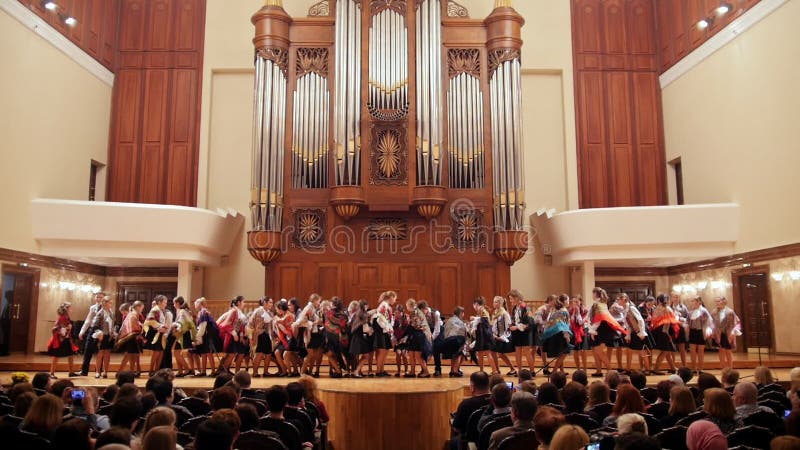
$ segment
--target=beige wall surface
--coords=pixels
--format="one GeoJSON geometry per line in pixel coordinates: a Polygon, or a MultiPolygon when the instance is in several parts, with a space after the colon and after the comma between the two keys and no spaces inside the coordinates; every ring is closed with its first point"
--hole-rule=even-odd
{"type": "MultiPolygon", "coordinates": [[[[736,244],[736,253],[766,248],[800,241],[800,209],[795,195],[800,191],[800,141],[797,137],[797,127],[800,122],[800,91],[797,87],[797,77],[800,72],[800,28],[796,25],[800,19],[800,1],[789,1],[765,19],[741,35],[664,89],[663,98],[667,161],[680,156],[682,162],[685,203],[735,202],[740,204],[742,212],[740,238],[736,244]]],[[[711,223],[700,226],[715,226],[711,223]]]]}
{"type": "MultiPolygon", "coordinates": [[[[1,157],[0,176],[5,193],[0,200],[0,208],[7,219],[0,222],[0,247],[33,252],[38,250],[31,233],[29,203],[31,199],[41,197],[84,200],[88,198],[90,163],[92,159],[105,163],[107,159],[107,149],[111,96],[111,87],[99,80],[68,57],[6,13],[0,10],[0,58],[3,62],[0,74],[0,152],[1,157]]],[[[98,191],[104,191],[104,179],[99,179],[98,191]]]]}
{"type": "MultiPolygon", "coordinates": [[[[253,29],[249,19],[264,3],[259,0],[209,0],[207,5],[201,128],[198,207],[231,207],[248,216],[248,224],[234,244],[235,249],[222,268],[207,268],[204,277],[204,295],[210,298],[226,298],[237,293],[254,299],[263,293],[264,269],[246,252],[244,232],[250,226],[248,210],[252,122],[252,45],[253,29]]],[[[524,100],[526,192],[529,215],[541,207],[555,208],[560,211],[577,207],[577,167],[576,162],[573,82],[569,1],[528,0],[514,5],[526,20],[523,35],[524,100]]],[[[561,292],[568,288],[567,268],[545,267],[540,248],[536,250],[534,238],[534,249],[512,268],[512,284],[530,298],[542,298],[552,292],[561,292]]],[[[493,2],[486,0],[467,0],[459,2],[469,9],[472,18],[483,18],[491,12],[493,2]]],[[[287,13],[302,18],[315,0],[293,0],[284,2],[287,13]]]]}

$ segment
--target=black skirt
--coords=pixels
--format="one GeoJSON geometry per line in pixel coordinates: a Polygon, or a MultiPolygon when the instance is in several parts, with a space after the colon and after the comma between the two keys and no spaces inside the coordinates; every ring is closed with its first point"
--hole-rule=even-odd
{"type": "Polygon", "coordinates": [[[706,342],[703,330],[697,329],[690,329],[689,340],[690,344],[699,345],[705,345],[706,342]]]}
{"type": "Polygon", "coordinates": [[[326,331],[324,333],[325,342],[325,346],[326,350],[332,353],[337,356],[342,354],[343,348],[340,336],[338,334],[326,331]]]}
{"type": "Polygon", "coordinates": [[[408,337],[407,346],[409,351],[414,352],[422,352],[426,349],[427,339],[424,332],[410,327],[409,328],[406,334],[408,337]]]}
{"type": "Polygon", "coordinates": [[[570,352],[571,346],[566,338],[565,338],[563,333],[558,333],[546,339],[542,344],[542,346],[548,358],[554,358],[570,352]]]}
{"type": "Polygon", "coordinates": [[[324,337],[322,333],[311,333],[309,342],[307,346],[308,349],[319,349],[324,347],[324,337]]]}
{"type": "Polygon", "coordinates": [[[272,353],[272,342],[268,332],[264,332],[257,337],[257,343],[255,353],[268,354],[272,353]]]}
{"type": "Polygon", "coordinates": [[[533,346],[533,339],[532,335],[529,330],[522,331],[516,330],[511,332],[511,342],[515,348],[518,347],[528,347],[533,346]]]}
{"type": "Polygon", "coordinates": [[[64,339],[59,342],[58,346],[48,348],[48,355],[55,357],[66,357],[73,356],[74,354],[72,346],[72,343],[70,339],[64,339]]]}
{"type": "Polygon", "coordinates": [[[373,351],[372,342],[372,337],[363,333],[359,331],[354,333],[351,335],[349,353],[355,355],[359,355],[371,353],[373,351]]]}
{"type": "Polygon", "coordinates": [[[673,340],[669,333],[665,332],[660,328],[650,331],[655,343],[655,349],[662,351],[675,352],[676,348],[673,340]]]}
{"type": "Polygon", "coordinates": [[[392,334],[383,332],[382,328],[378,324],[378,320],[374,318],[372,326],[375,331],[373,335],[373,348],[376,349],[387,349],[387,350],[392,348],[391,340],[392,334]]]}
{"type": "Polygon", "coordinates": [[[154,328],[150,328],[145,335],[145,342],[143,346],[145,349],[149,349],[153,351],[164,351],[163,340],[160,333],[154,328]],[[158,339],[156,339],[156,335],[158,335],[158,339]],[[155,340],[155,343],[152,342],[155,340]]]}
{"type": "Polygon", "coordinates": [[[191,333],[187,332],[182,335],[181,340],[179,344],[181,350],[187,350],[192,348],[193,347],[193,343],[191,337],[191,333]]]}
{"type": "Polygon", "coordinates": [[[121,347],[120,350],[128,354],[137,354],[141,353],[140,337],[136,336],[128,339],[121,347]]]}
{"type": "Polygon", "coordinates": [[[440,345],[439,350],[442,359],[451,359],[456,356],[460,354],[463,347],[467,339],[463,336],[452,336],[443,340],[440,345]]]}
{"type": "Polygon", "coordinates": [[[630,341],[626,342],[626,346],[632,350],[640,350],[644,349],[646,342],[647,336],[645,339],[641,339],[636,333],[630,331],[629,337],[630,335],[630,341]]]}
{"type": "Polygon", "coordinates": [[[687,333],[685,327],[681,326],[677,338],[673,340],[675,344],[683,344],[688,342],[688,338],[687,333]]]}
{"type": "Polygon", "coordinates": [[[571,337],[570,342],[574,350],[579,351],[587,351],[591,349],[590,341],[591,339],[589,333],[588,335],[588,330],[584,329],[584,333],[580,344],[576,343],[575,337],[574,333],[571,337]]]}
{"type": "Polygon", "coordinates": [[[488,351],[493,349],[493,337],[487,320],[483,318],[482,323],[477,325],[475,343],[473,350],[476,351],[488,351]]]}
{"type": "Polygon", "coordinates": [[[718,343],[720,348],[730,350],[732,349],[732,345],[729,341],[728,335],[723,333],[720,337],[720,342],[718,343]]]}
{"type": "Polygon", "coordinates": [[[592,346],[596,346],[604,344],[608,347],[616,348],[621,346],[621,339],[618,332],[605,322],[602,322],[597,329],[597,333],[592,340],[592,346]]]}
{"type": "Polygon", "coordinates": [[[509,341],[508,342],[496,339],[493,341],[493,346],[492,350],[497,353],[506,354],[515,352],[515,347],[513,343],[509,341]]]}
{"type": "Polygon", "coordinates": [[[101,350],[112,350],[114,347],[114,339],[113,339],[109,336],[104,336],[102,341],[100,341],[98,346],[100,351],[101,350]]]}

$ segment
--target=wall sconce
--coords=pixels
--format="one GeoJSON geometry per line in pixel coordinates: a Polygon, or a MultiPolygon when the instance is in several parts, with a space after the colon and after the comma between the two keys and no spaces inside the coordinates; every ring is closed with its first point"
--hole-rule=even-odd
{"type": "Polygon", "coordinates": [[[43,7],[48,10],[50,11],[54,11],[58,9],[58,5],[55,2],[51,1],[44,1],[43,3],[43,7]]]}
{"type": "Polygon", "coordinates": [[[703,290],[707,287],[708,283],[707,281],[701,281],[696,283],[697,289],[702,290],[703,290]]]}
{"type": "Polygon", "coordinates": [[[702,30],[703,30],[707,29],[710,25],[713,19],[709,18],[705,18],[698,21],[696,25],[697,29],[702,30]]]}
{"type": "Polygon", "coordinates": [[[790,271],[789,274],[790,278],[793,280],[800,280],[800,271],[790,271]]]}
{"type": "Polygon", "coordinates": [[[63,21],[65,24],[71,27],[76,25],[77,21],[74,17],[70,16],[62,16],[60,13],[59,16],[63,21]]]}
{"type": "Polygon", "coordinates": [[[771,274],[772,279],[776,281],[780,281],[783,279],[784,275],[784,274],[780,272],[776,272],[771,274]]]}
{"type": "Polygon", "coordinates": [[[717,17],[720,17],[726,14],[732,10],[732,6],[728,3],[721,3],[720,6],[715,9],[715,13],[717,17]]]}
{"type": "Polygon", "coordinates": [[[58,4],[53,1],[47,0],[42,0],[41,5],[49,11],[55,12],[58,16],[61,21],[68,26],[72,27],[77,24],[77,19],[70,15],[62,13],[60,10],[61,8],[58,4]]]}

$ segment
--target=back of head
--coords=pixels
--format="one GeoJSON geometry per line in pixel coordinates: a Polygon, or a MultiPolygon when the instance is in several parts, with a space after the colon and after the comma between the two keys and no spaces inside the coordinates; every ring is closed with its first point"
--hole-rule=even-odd
{"type": "Polygon", "coordinates": [[[535,433],[537,438],[542,444],[549,445],[558,428],[566,423],[564,415],[559,411],[551,407],[543,406],[538,409],[533,420],[535,433]]]}
{"type": "Polygon", "coordinates": [[[514,414],[517,420],[526,421],[532,421],[537,411],[537,402],[535,397],[531,393],[525,392],[517,392],[512,395],[511,402],[512,411],[514,414]]]}
{"type": "Polygon", "coordinates": [[[721,388],[722,385],[717,378],[713,375],[709,373],[705,372],[701,372],[698,376],[697,383],[697,387],[701,392],[708,389],[717,388],[721,388]]]}
{"type": "Polygon", "coordinates": [[[584,448],[589,442],[589,437],[583,429],[575,425],[566,424],[560,427],[553,436],[549,448],[551,450],[576,450],[584,448]]]}
{"type": "Polygon", "coordinates": [[[51,394],[46,394],[39,397],[33,402],[24,419],[23,426],[24,430],[36,433],[48,434],[52,432],[61,422],[63,414],[63,404],[62,399],[51,394]]]}
{"type": "Polygon", "coordinates": [[[74,383],[68,379],[59,379],[52,383],[50,390],[50,393],[57,397],[62,398],[63,396],[63,392],[68,388],[74,387],[74,383]]]}
{"type": "Polygon", "coordinates": [[[733,420],[736,412],[733,400],[728,392],[720,388],[714,388],[704,391],[704,401],[703,410],[712,417],[720,419],[733,420]]]}
{"type": "Polygon", "coordinates": [[[255,429],[258,425],[259,417],[256,408],[252,404],[244,403],[236,404],[235,410],[241,422],[240,431],[243,432],[249,431],[255,429]]]}
{"type": "Polygon", "coordinates": [[[646,434],[649,434],[647,425],[645,420],[641,415],[634,413],[630,413],[628,414],[624,414],[618,417],[617,422],[617,427],[620,434],[635,432],[646,434]]]}
{"type": "Polygon", "coordinates": [[[52,442],[54,447],[59,449],[92,450],[92,444],[90,440],[90,427],[86,420],[78,418],[73,418],[67,420],[56,428],[52,442]]]}
{"type": "Polygon", "coordinates": [[[135,383],[135,376],[134,372],[130,371],[122,371],[117,373],[116,378],[116,384],[121,387],[123,385],[129,383],[135,383]]]}
{"type": "Polygon", "coordinates": [[[721,380],[723,384],[729,386],[733,386],[737,384],[739,380],[740,376],[739,372],[737,370],[725,367],[721,373],[721,380]]]}
{"type": "Polygon", "coordinates": [[[561,401],[558,389],[554,384],[547,382],[542,384],[539,388],[537,396],[538,403],[542,405],[551,404],[561,404],[561,401]]]}
{"type": "Polygon", "coordinates": [[[212,410],[216,410],[226,408],[230,409],[235,407],[238,400],[238,397],[235,390],[229,386],[223,386],[213,391],[210,402],[212,410]]]}
{"type": "Polygon", "coordinates": [[[770,446],[770,450],[800,450],[800,438],[793,436],[778,436],[771,441],[770,446]]]}
{"type": "Polygon", "coordinates": [[[505,381],[502,375],[498,373],[499,374],[494,374],[489,377],[489,389],[491,389],[495,386],[499,384],[505,384],[505,381]]]}
{"type": "Polygon", "coordinates": [[[659,399],[664,402],[669,402],[670,398],[670,391],[674,385],[671,381],[667,380],[661,380],[656,386],[656,390],[658,398],[659,399]]]}
{"type": "Polygon", "coordinates": [[[245,389],[250,388],[251,384],[251,377],[250,373],[244,370],[240,370],[234,375],[233,379],[241,388],[245,389]]]}
{"type": "Polygon", "coordinates": [[[590,383],[588,383],[588,378],[587,374],[584,370],[580,369],[576,369],[572,374],[571,378],[573,382],[576,382],[586,386],[590,383]]]}
{"type": "Polygon", "coordinates": [[[177,441],[177,435],[174,426],[158,426],[147,431],[142,440],[142,450],[175,450],[177,441]]]}
{"type": "Polygon", "coordinates": [[[31,382],[33,388],[42,390],[46,390],[48,386],[50,378],[48,373],[44,372],[40,372],[35,374],[31,382]]]}
{"type": "Polygon", "coordinates": [[[567,412],[582,412],[585,408],[588,398],[587,392],[585,386],[576,382],[570,382],[562,389],[561,396],[567,412]]]}
{"type": "Polygon", "coordinates": [[[589,404],[593,406],[604,403],[608,403],[610,400],[610,389],[604,382],[600,381],[596,381],[589,384],[588,390],[589,404]]]}
{"type": "Polygon", "coordinates": [[[743,405],[756,404],[758,400],[758,390],[755,384],[748,382],[737,383],[733,390],[734,398],[736,405],[743,405]]]}
{"type": "Polygon", "coordinates": [[[683,386],[674,386],[670,391],[670,405],[669,414],[675,416],[685,416],[695,411],[696,409],[696,404],[695,399],[689,387],[683,386]]]}
{"type": "Polygon", "coordinates": [[[232,447],[235,435],[235,431],[227,424],[221,421],[212,420],[208,420],[199,425],[196,435],[195,442],[195,450],[226,450],[232,447]]]}
{"type": "Polygon", "coordinates": [[[103,399],[110,403],[115,399],[120,387],[116,384],[111,384],[105,388],[102,394],[103,399]]]}
{"type": "Polygon", "coordinates": [[[618,416],[629,413],[639,413],[644,412],[644,407],[643,400],[638,390],[631,385],[620,385],[617,391],[617,395],[613,410],[613,413],[618,416]]]}
{"type": "Polygon", "coordinates": [[[304,400],[305,394],[305,389],[300,383],[296,382],[292,382],[286,385],[286,389],[288,400],[288,404],[293,406],[297,406],[304,400]]]}
{"type": "Polygon", "coordinates": [[[231,409],[221,409],[213,413],[209,420],[212,420],[222,422],[226,424],[235,431],[240,430],[241,426],[241,421],[238,415],[235,410],[231,409]]]}
{"type": "Polygon", "coordinates": [[[728,445],[727,439],[722,433],[717,425],[707,420],[699,420],[692,423],[688,428],[686,438],[687,447],[691,450],[728,450],[728,445]]]}
{"type": "Polygon", "coordinates": [[[223,372],[216,376],[215,379],[213,386],[213,389],[216,389],[226,385],[227,384],[233,379],[233,375],[227,372],[223,372]]]}
{"type": "Polygon", "coordinates": [[[620,380],[618,371],[614,370],[610,370],[605,376],[604,380],[610,389],[617,389],[620,380]]]}
{"type": "Polygon", "coordinates": [[[635,432],[618,436],[615,440],[615,445],[614,450],[660,450],[661,446],[657,440],[644,434],[635,432]]]}
{"type": "Polygon", "coordinates": [[[158,403],[165,403],[170,400],[173,395],[173,383],[167,379],[162,377],[155,377],[150,380],[155,380],[151,385],[150,391],[154,394],[158,403]]]}
{"type": "Polygon", "coordinates": [[[790,390],[794,391],[800,389],[800,367],[795,367],[790,370],[789,376],[790,380],[790,390]]]}
{"type": "Polygon", "coordinates": [[[266,401],[270,412],[282,412],[288,401],[288,396],[286,390],[283,386],[276,385],[266,391],[266,401]]]}
{"type": "Polygon", "coordinates": [[[521,369],[519,372],[518,378],[519,382],[526,381],[534,378],[530,370],[530,369],[525,368],[527,369],[521,369]]]}
{"type": "Polygon", "coordinates": [[[165,407],[157,407],[150,411],[145,418],[144,433],[151,429],[161,426],[174,426],[176,423],[176,414],[171,408],[165,407]]]}
{"type": "Polygon", "coordinates": [[[484,391],[488,390],[489,386],[489,376],[486,372],[482,371],[478,371],[470,374],[470,383],[476,391],[484,391]]]}
{"type": "Polygon", "coordinates": [[[100,434],[97,438],[95,444],[95,448],[99,449],[106,445],[115,444],[119,444],[127,446],[130,446],[131,440],[131,433],[129,429],[118,427],[111,427],[100,434]]]}
{"type": "Polygon", "coordinates": [[[141,415],[143,410],[141,401],[134,396],[129,396],[117,399],[111,408],[111,413],[109,417],[110,423],[113,426],[121,427],[127,429],[131,429],[136,420],[138,420],[141,415]]]}
{"type": "Polygon", "coordinates": [[[693,377],[693,372],[690,368],[686,367],[683,367],[679,368],[677,373],[680,378],[682,379],[684,384],[688,384],[691,381],[693,377]]]}
{"type": "Polygon", "coordinates": [[[631,384],[636,388],[640,390],[645,388],[647,385],[647,377],[643,372],[634,370],[635,371],[630,372],[629,377],[631,384]]]}
{"type": "Polygon", "coordinates": [[[26,392],[17,396],[14,404],[13,415],[19,417],[25,417],[30,408],[34,401],[38,398],[35,393],[31,392],[26,392]]]}
{"type": "Polygon", "coordinates": [[[771,384],[775,381],[770,369],[764,366],[757,366],[754,371],[754,376],[756,384],[761,385],[766,385],[771,384]]]}
{"type": "Polygon", "coordinates": [[[491,400],[493,405],[497,408],[508,407],[510,403],[512,393],[510,389],[507,384],[503,383],[502,384],[498,384],[493,387],[491,393],[491,400]]]}
{"type": "Polygon", "coordinates": [[[518,386],[519,391],[529,393],[535,396],[536,396],[537,392],[537,386],[534,380],[528,380],[523,382],[518,386]]]}
{"type": "Polygon", "coordinates": [[[562,389],[566,385],[567,379],[566,374],[562,371],[555,371],[549,376],[549,381],[555,385],[558,389],[562,389]]]}

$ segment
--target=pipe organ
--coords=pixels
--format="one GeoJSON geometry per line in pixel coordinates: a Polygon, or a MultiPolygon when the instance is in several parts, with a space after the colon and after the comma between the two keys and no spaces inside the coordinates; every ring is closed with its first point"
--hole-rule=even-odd
{"type": "Polygon", "coordinates": [[[446,311],[475,297],[503,294],[510,288],[510,266],[528,250],[525,216],[521,99],[520,31],[524,21],[508,0],[497,0],[489,18],[472,20],[464,7],[450,0],[323,0],[311,7],[308,17],[289,18],[280,0],[266,0],[265,6],[253,16],[255,60],[251,219],[247,245],[251,255],[267,267],[264,280],[268,296],[305,296],[314,290],[325,296],[373,299],[379,292],[394,288],[400,295],[426,299],[446,311]]]}

